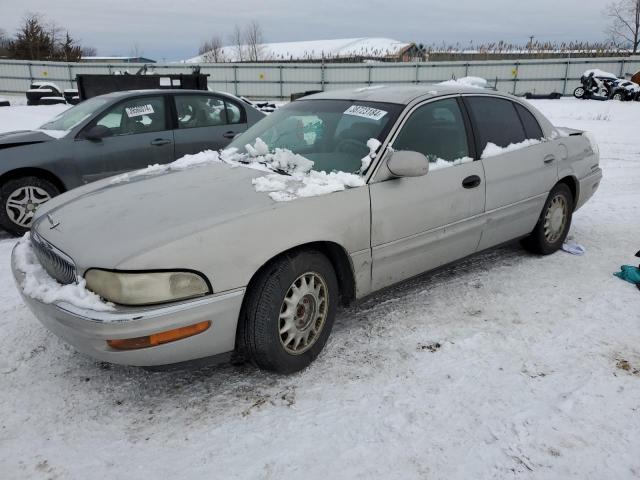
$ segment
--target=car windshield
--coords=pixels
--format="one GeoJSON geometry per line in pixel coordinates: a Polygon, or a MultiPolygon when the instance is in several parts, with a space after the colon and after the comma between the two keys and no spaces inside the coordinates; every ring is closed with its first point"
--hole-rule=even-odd
{"type": "Polygon", "coordinates": [[[53,130],[66,131],[70,130],[87,118],[91,116],[105,104],[109,100],[99,97],[95,97],[82,102],[75,106],[63,112],[48,122],[42,125],[39,129],[48,130],[53,130]]]}
{"type": "Polygon", "coordinates": [[[243,153],[247,144],[254,145],[259,138],[269,147],[269,151],[273,152],[276,148],[287,149],[314,162],[313,170],[329,172],[333,171],[356,172],[361,166],[361,161],[369,152],[367,145],[368,140],[373,138],[382,142],[402,109],[401,105],[386,103],[343,100],[319,100],[299,100],[280,108],[236,138],[229,146],[243,153]]]}

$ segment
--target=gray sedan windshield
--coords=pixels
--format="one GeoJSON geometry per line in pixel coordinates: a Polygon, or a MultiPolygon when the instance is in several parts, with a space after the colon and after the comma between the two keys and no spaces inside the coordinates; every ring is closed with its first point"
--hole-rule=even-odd
{"type": "Polygon", "coordinates": [[[230,145],[243,153],[247,144],[254,145],[258,138],[265,142],[271,152],[278,148],[288,149],[314,162],[313,170],[330,172],[334,171],[355,172],[361,167],[361,159],[370,152],[366,142],[372,138],[383,141],[401,109],[402,105],[374,102],[356,102],[345,100],[299,100],[279,109],[235,139],[230,145]]]}
{"type": "Polygon", "coordinates": [[[91,116],[103,106],[109,100],[99,97],[94,97],[79,104],[63,112],[50,121],[42,125],[40,128],[46,130],[54,130],[67,131],[73,128],[85,119],[91,116]]]}

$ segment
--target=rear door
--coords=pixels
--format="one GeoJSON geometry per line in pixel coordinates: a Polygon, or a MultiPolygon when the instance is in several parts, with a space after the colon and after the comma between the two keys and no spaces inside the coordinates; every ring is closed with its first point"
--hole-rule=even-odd
{"type": "Polygon", "coordinates": [[[484,95],[486,96],[465,96],[464,101],[468,108],[476,134],[477,150],[481,157],[486,179],[486,222],[479,249],[483,249],[530,233],[535,226],[549,191],[557,181],[557,148],[554,143],[545,141],[542,130],[536,119],[524,106],[508,99],[484,95]]]}
{"type": "Polygon", "coordinates": [[[169,126],[166,99],[164,95],[130,98],[111,106],[83,129],[78,135],[74,144],[74,162],[82,178],[85,183],[127,171],[143,168],[149,165],[169,163],[174,159],[173,133],[169,126]],[[107,127],[111,134],[99,140],[88,140],[82,135],[97,125],[107,127]]]}
{"type": "Polygon", "coordinates": [[[175,127],[174,134],[176,145],[176,157],[179,158],[187,154],[194,154],[206,150],[218,150],[226,147],[237,134],[244,132],[247,128],[247,116],[244,107],[238,103],[220,96],[203,93],[204,94],[177,94],[173,96],[175,108],[175,127]]]}
{"type": "Polygon", "coordinates": [[[481,236],[485,197],[483,168],[481,161],[474,161],[475,154],[468,120],[457,97],[423,103],[412,112],[391,144],[394,150],[419,151],[429,158],[430,168],[426,176],[411,178],[392,178],[370,185],[372,225],[371,239],[373,263],[372,282],[374,290],[392,284],[475,252],[481,236]]]}

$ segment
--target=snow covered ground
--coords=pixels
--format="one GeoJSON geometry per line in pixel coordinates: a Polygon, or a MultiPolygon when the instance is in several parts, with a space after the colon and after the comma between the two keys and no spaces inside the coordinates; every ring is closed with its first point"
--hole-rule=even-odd
{"type": "MultiPolygon", "coordinates": [[[[640,291],[611,275],[621,264],[638,262],[632,255],[640,248],[640,137],[637,126],[640,104],[570,100],[533,102],[558,125],[591,130],[599,141],[605,178],[595,197],[575,215],[570,235],[588,250],[581,258],[562,252],[542,258],[525,253],[517,244],[489,251],[462,263],[390,289],[340,313],[326,349],[314,364],[301,373],[284,378],[250,368],[218,367],[198,371],[157,373],[97,363],[77,353],[46,331],[24,307],[14,287],[9,268],[9,254],[16,240],[0,235],[0,478],[27,478],[305,478],[446,479],[531,478],[628,479],[640,477],[640,291]]],[[[0,130],[15,125],[0,115],[0,130]]],[[[46,114],[43,107],[30,107],[34,117],[46,114]]],[[[32,120],[35,127],[45,119],[32,120]]]]}

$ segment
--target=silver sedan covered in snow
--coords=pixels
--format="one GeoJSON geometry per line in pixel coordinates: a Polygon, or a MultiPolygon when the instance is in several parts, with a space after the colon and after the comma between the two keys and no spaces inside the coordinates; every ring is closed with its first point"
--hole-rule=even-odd
{"type": "Polygon", "coordinates": [[[508,95],[470,87],[433,85],[363,89],[321,93],[286,105],[235,139],[228,150],[190,155],[166,166],[156,166],[82,187],[51,200],[38,211],[30,236],[25,236],[14,249],[12,264],[16,282],[28,306],[47,327],[81,351],[103,361],[143,366],[160,366],[213,357],[247,359],[266,369],[289,373],[305,367],[320,353],[329,335],[338,304],[351,302],[392,284],[517,237],[529,251],[549,255],[561,246],[570,228],[572,214],[593,195],[602,177],[598,150],[590,134],[555,127],[528,103],[508,95]]]}

